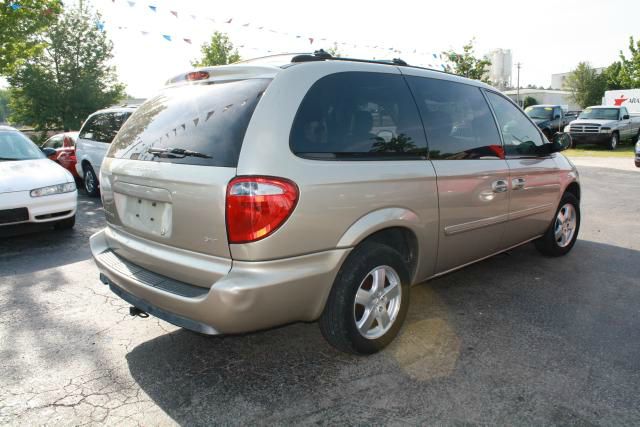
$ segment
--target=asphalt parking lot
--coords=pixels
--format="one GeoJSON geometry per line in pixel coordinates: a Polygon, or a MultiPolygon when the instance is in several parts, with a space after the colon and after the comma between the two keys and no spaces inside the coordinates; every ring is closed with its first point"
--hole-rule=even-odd
{"type": "Polygon", "coordinates": [[[88,237],[104,225],[100,201],[82,196],[76,230],[64,232],[35,228],[2,231],[0,243],[0,423],[21,425],[106,423],[122,425],[303,424],[473,424],[640,425],[640,199],[638,195],[640,171],[581,166],[583,222],[579,241],[567,258],[551,259],[540,256],[531,244],[413,288],[411,311],[401,335],[385,352],[367,358],[339,354],[325,343],[316,324],[298,324],[241,336],[203,337],[155,319],[130,318],[127,304],[115,297],[100,282],[89,252],[88,237]]]}

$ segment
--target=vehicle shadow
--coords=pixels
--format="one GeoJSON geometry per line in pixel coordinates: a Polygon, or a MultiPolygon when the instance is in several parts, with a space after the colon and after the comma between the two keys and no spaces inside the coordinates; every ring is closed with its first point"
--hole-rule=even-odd
{"type": "Polygon", "coordinates": [[[78,210],[76,216],[76,226],[70,230],[55,230],[51,224],[24,224],[0,227],[0,277],[39,271],[90,259],[91,255],[89,248],[89,237],[105,225],[105,221],[100,198],[91,198],[81,195],[78,200],[78,210]],[[28,262],[23,261],[27,258],[28,262]]]}
{"type": "Polygon", "coordinates": [[[126,357],[130,373],[145,393],[179,425],[240,424],[370,424],[444,422],[586,424],[639,419],[635,396],[640,383],[638,354],[640,350],[640,319],[637,308],[640,303],[640,251],[587,241],[579,241],[571,254],[561,259],[542,258],[531,244],[412,288],[412,303],[405,327],[394,343],[378,355],[360,357],[339,353],[325,343],[316,324],[296,324],[246,335],[210,338],[183,330],[172,331],[135,347],[126,357]],[[614,409],[606,400],[617,402],[614,409]]]}

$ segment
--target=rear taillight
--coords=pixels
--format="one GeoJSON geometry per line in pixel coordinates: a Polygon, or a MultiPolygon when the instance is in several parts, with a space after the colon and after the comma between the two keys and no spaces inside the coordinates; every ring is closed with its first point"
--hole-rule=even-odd
{"type": "Polygon", "coordinates": [[[205,80],[209,78],[210,76],[208,72],[202,71],[193,71],[195,72],[190,72],[186,74],[185,79],[188,81],[194,81],[205,80]]]}
{"type": "Polygon", "coordinates": [[[227,186],[226,203],[226,218],[229,243],[243,243],[252,242],[268,236],[281,226],[293,211],[298,199],[298,189],[294,183],[286,179],[269,177],[239,177],[232,180],[227,186]]]}

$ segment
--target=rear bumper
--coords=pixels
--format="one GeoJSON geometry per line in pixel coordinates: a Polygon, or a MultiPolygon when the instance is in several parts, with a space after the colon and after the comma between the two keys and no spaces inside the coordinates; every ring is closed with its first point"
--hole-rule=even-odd
{"type": "Polygon", "coordinates": [[[28,208],[28,219],[17,222],[8,223],[0,225],[8,225],[20,223],[39,223],[56,221],[68,218],[75,215],[77,207],[77,191],[66,193],[40,197],[31,197],[29,191],[20,191],[0,194],[0,209],[28,208]]]}
{"type": "Polygon", "coordinates": [[[577,144],[607,144],[611,138],[611,134],[591,133],[570,133],[573,142],[577,144]]]}
{"type": "Polygon", "coordinates": [[[151,274],[162,280],[162,276],[136,266],[123,259],[124,267],[116,265],[108,260],[108,255],[111,251],[104,229],[91,237],[90,242],[92,254],[101,274],[101,281],[108,284],[114,293],[138,308],[176,325],[208,334],[227,334],[248,332],[297,321],[312,321],[320,316],[337,272],[350,250],[345,248],[279,260],[254,262],[234,261],[231,270],[213,283],[209,289],[167,279],[172,283],[168,287],[164,281],[160,285],[145,281],[151,274]]]}

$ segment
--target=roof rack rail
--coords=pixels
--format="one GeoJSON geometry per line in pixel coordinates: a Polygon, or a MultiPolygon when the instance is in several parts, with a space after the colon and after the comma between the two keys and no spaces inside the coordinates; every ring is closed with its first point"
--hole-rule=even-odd
{"type": "Polygon", "coordinates": [[[318,49],[312,54],[302,54],[294,56],[291,60],[292,63],[308,62],[332,60],[355,62],[371,63],[404,66],[408,66],[408,64],[403,60],[399,58],[395,58],[391,60],[372,60],[353,58],[339,57],[335,57],[322,49],[318,49]]]}

